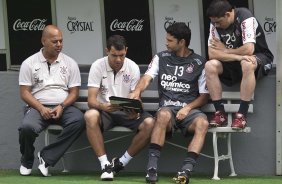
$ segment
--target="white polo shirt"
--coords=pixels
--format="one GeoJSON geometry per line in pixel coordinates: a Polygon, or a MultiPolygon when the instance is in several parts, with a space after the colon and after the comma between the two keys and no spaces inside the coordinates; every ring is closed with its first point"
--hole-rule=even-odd
{"type": "Polygon", "coordinates": [[[47,61],[42,53],[42,48],[41,50],[28,58],[23,62],[20,69],[19,78],[19,85],[31,86],[31,92],[37,100],[43,104],[48,105],[56,105],[61,103],[65,100],[69,93],[68,90],[69,88],[81,85],[81,78],[79,69],[77,63],[73,59],[66,55],[62,53],[59,54],[56,61],[50,65],[50,69],[49,71],[47,61]]]}
{"type": "Polygon", "coordinates": [[[94,87],[99,88],[99,93],[96,99],[102,103],[109,102],[109,97],[111,96],[128,97],[128,94],[133,90],[134,90],[137,83],[140,78],[140,71],[138,65],[133,61],[128,58],[125,58],[123,66],[118,73],[114,77],[114,71],[110,66],[108,62],[108,57],[106,56],[95,61],[91,66],[88,79],[88,87],[94,87]]]}

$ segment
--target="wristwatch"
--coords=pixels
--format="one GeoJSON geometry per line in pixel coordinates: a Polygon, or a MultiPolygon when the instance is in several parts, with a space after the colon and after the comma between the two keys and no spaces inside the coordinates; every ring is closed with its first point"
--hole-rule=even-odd
{"type": "Polygon", "coordinates": [[[64,111],[65,106],[64,103],[60,103],[59,105],[61,106],[64,111]]]}

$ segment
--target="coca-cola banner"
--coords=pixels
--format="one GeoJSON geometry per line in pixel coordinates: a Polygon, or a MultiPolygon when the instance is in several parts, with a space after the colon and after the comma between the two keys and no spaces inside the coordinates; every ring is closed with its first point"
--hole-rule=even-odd
{"type": "Polygon", "coordinates": [[[148,0],[104,0],[105,14],[106,33],[107,39],[110,35],[117,34],[123,35],[126,39],[128,44],[128,50],[127,57],[133,60],[139,64],[145,64],[147,65],[150,61],[152,56],[151,37],[150,30],[149,7],[148,0]]]}
{"type": "Polygon", "coordinates": [[[56,0],[57,23],[60,28],[63,32],[64,42],[63,52],[69,55],[75,59],[80,65],[90,65],[94,61],[99,58],[103,56],[103,51],[104,49],[102,39],[102,33],[100,5],[99,0],[56,0]]]}
{"type": "Polygon", "coordinates": [[[41,33],[45,26],[52,23],[51,14],[51,5],[50,0],[39,0],[41,1],[35,0],[7,0],[7,7],[8,21],[9,35],[10,51],[11,61],[11,65],[20,65],[22,62],[24,60],[32,54],[38,51],[42,47],[41,42],[41,33]]]}
{"type": "MultiPolygon", "coordinates": [[[[267,43],[270,49],[274,56],[275,57],[277,53],[276,46],[276,0],[267,0],[269,1],[261,0],[257,0],[255,1],[254,2],[254,9],[255,17],[257,18],[261,25],[264,30],[264,31],[266,38],[267,43]]],[[[278,63],[277,62],[275,58],[274,60],[274,64],[278,63]]]]}
{"type": "Polygon", "coordinates": [[[154,0],[154,14],[155,20],[156,42],[156,48],[158,52],[166,49],[165,44],[165,39],[166,33],[165,28],[172,24],[176,22],[185,22],[190,27],[192,35],[191,38],[191,42],[189,48],[194,49],[195,53],[202,54],[201,45],[205,42],[200,38],[204,38],[201,36],[200,21],[199,4],[198,0],[186,0],[188,1],[181,0],[154,0]]]}
{"type": "Polygon", "coordinates": [[[3,0],[0,0],[0,49],[4,49],[6,48],[5,46],[4,27],[4,21],[3,10],[2,12],[3,8],[3,0]]]}

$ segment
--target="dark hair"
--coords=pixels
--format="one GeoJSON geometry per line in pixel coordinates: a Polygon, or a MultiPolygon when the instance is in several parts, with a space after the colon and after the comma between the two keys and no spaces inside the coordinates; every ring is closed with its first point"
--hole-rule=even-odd
{"type": "Polygon", "coordinates": [[[190,43],[191,37],[191,31],[189,27],[183,22],[177,22],[175,23],[174,23],[167,28],[166,31],[168,33],[174,37],[179,41],[182,39],[184,39],[186,43],[186,47],[188,47],[190,43]]]}
{"type": "Polygon", "coordinates": [[[126,48],[127,46],[127,45],[126,41],[124,37],[120,35],[113,35],[109,37],[107,41],[107,49],[110,50],[112,46],[117,50],[122,50],[126,48]]]}
{"type": "Polygon", "coordinates": [[[213,0],[209,6],[206,13],[208,17],[222,17],[224,16],[226,12],[231,12],[233,8],[230,3],[226,0],[213,0]]]}

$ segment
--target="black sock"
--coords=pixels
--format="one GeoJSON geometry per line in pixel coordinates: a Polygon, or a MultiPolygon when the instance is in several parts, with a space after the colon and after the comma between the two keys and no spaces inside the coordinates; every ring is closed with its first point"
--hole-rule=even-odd
{"type": "Polygon", "coordinates": [[[151,168],[153,168],[157,169],[157,164],[158,160],[160,157],[161,148],[162,148],[161,146],[157,144],[151,143],[149,146],[149,155],[148,155],[149,157],[147,166],[147,170],[151,168]]]}
{"type": "Polygon", "coordinates": [[[212,101],[214,105],[216,111],[220,111],[224,113],[225,113],[224,105],[222,99],[218,100],[212,101]]]}
{"type": "Polygon", "coordinates": [[[182,171],[189,170],[191,172],[192,172],[194,167],[196,163],[197,157],[198,159],[199,154],[198,154],[194,152],[187,152],[187,155],[183,162],[182,171]]]}
{"type": "Polygon", "coordinates": [[[243,114],[246,118],[248,111],[250,101],[245,101],[241,100],[239,110],[239,111],[237,112],[243,114]]]}

